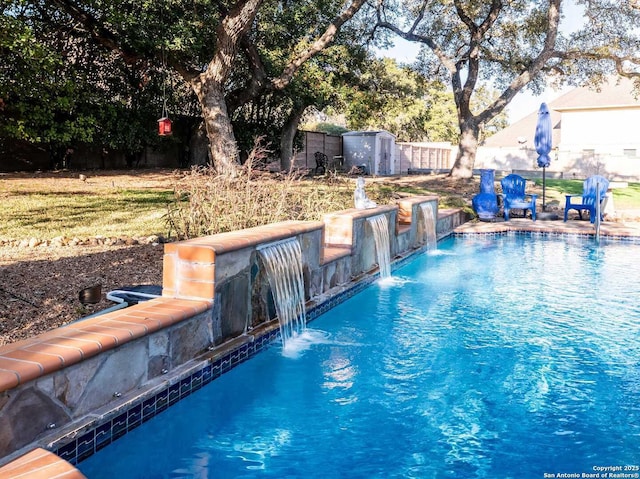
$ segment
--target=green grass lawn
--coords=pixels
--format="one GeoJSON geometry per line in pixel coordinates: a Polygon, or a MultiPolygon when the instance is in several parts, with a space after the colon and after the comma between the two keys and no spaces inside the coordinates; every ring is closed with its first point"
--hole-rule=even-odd
{"type": "MultiPolygon", "coordinates": [[[[547,198],[550,196],[560,201],[560,206],[564,206],[565,195],[570,194],[581,194],[582,190],[583,180],[546,179],[547,198]]],[[[612,189],[615,208],[617,209],[640,210],[640,183],[628,183],[627,188],[618,188],[612,189]]],[[[537,179],[535,184],[541,185],[543,180],[537,179]]]]}
{"type": "MultiPolygon", "coordinates": [[[[165,236],[176,233],[170,230],[167,220],[168,205],[173,200],[173,190],[170,183],[166,182],[154,187],[134,186],[118,186],[118,178],[110,179],[101,184],[81,183],[77,180],[48,179],[48,181],[23,179],[16,181],[0,179],[0,240],[17,240],[33,238],[49,240],[59,236],[85,238],[98,236],[113,237],[142,237],[156,234],[165,236]]],[[[299,188],[312,188],[301,196],[314,204],[305,206],[312,211],[333,211],[352,206],[352,179],[345,179],[338,185],[325,185],[316,180],[301,182],[299,188]],[[337,198],[339,190],[344,190],[343,199],[337,198]],[[322,188],[330,188],[331,194],[322,192],[322,188]]],[[[367,184],[367,191],[370,197],[383,205],[395,191],[403,191],[415,194],[437,194],[440,198],[440,207],[462,207],[468,209],[469,193],[457,188],[439,191],[423,184],[417,179],[415,184],[405,184],[401,187],[372,183],[367,184]]],[[[557,201],[558,206],[564,207],[565,194],[580,194],[582,190],[582,180],[547,179],[546,184],[546,204],[557,201]]],[[[640,183],[629,183],[627,187],[613,190],[616,210],[640,210],[640,183]]],[[[541,179],[536,179],[536,190],[541,189],[541,179]]],[[[236,213],[242,208],[232,208],[236,213]]]]}
{"type": "Polygon", "coordinates": [[[154,234],[166,234],[168,229],[165,219],[168,203],[172,197],[172,192],[159,190],[118,189],[113,191],[87,192],[26,192],[5,196],[2,200],[2,221],[0,221],[0,239],[21,239],[34,237],[43,240],[60,236],[85,238],[100,235],[107,237],[116,236],[148,236],[154,234]]]}

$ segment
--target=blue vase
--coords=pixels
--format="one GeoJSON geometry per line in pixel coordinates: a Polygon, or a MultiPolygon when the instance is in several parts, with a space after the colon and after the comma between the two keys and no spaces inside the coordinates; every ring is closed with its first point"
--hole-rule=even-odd
{"type": "Polygon", "coordinates": [[[495,193],[494,180],[495,170],[491,169],[481,169],[480,188],[480,193],[476,195],[472,198],[472,207],[481,220],[493,219],[497,214],[499,210],[497,200],[497,196],[495,193]]]}

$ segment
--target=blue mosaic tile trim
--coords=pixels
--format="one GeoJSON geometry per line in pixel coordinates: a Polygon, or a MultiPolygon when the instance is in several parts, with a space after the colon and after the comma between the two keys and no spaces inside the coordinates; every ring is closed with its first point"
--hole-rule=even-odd
{"type": "Polygon", "coordinates": [[[621,243],[640,244],[640,237],[630,236],[612,235],[600,236],[600,242],[611,243],[621,243]]]}
{"type": "MultiPolygon", "coordinates": [[[[161,413],[180,400],[186,397],[271,345],[280,338],[280,330],[274,329],[207,364],[187,377],[167,386],[151,397],[142,399],[127,410],[112,418],[98,424],[94,428],[66,444],[52,450],[56,454],[63,459],[75,465],[107,446],[120,437],[161,413]]],[[[379,272],[365,277],[349,288],[307,311],[307,321],[311,321],[362,291],[379,278],[379,272]]],[[[406,256],[395,261],[392,265],[392,270],[397,269],[424,252],[426,248],[420,248],[406,256]]]]}
{"type": "MultiPolygon", "coordinates": [[[[489,238],[498,238],[508,236],[522,236],[534,238],[542,238],[542,237],[563,239],[568,240],[574,240],[595,241],[595,235],[592,233],[577,233],[555,232],[541,232],[519,231],[504,231],[500,232],[454,232],[453,236],[457,238],[471,239],[476,238],[486,239],[489,238]]],[[[612,235],[600,235],[600,243],[621,243],[640,244],[640,236],[612,235]]]]}
{"type": "Polygon", "coordinates": [[[333,296],[328,300],[307,310],[306,314],[307,322],[313,321],[313,320],[362,291],[378,278],[379,274],[377,273],[374,275],[370,276],[348,289],[333,296]]]}
{"type": "Polygon", "coordinates": [[[74,465],[87,458],[145,422],[163,412],[170,406],[206,385],[226,372],[260,352],[280,338],[279,330],[273,330],[211,362],[188,376],[168,386],[153,396],[132,404],[130,408],[114,417],[98,424],[91,430],[63,445],[52,450],[58,456],[74,465]]]}

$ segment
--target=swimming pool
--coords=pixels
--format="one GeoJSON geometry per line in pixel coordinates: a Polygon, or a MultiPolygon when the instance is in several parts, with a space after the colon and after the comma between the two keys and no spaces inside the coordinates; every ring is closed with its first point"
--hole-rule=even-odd
{"type": "Polygon", "coordinates": [[[628,467],[626,477],[638,477],[640,458],[640,277],[637,273],[640,246],[618,243],[598,245],[581,241],[512,236],[486,239],[451,238],[439,243],[437,251],[422,256],[394,272],[392,279],[380,281],[312,322],[306,338],[285,355],[277,344],[166,410],[78,465],[89,478],[284,477],[376,477],[539,478],[562,474],[594,474],[604,467],[628,467]]]}

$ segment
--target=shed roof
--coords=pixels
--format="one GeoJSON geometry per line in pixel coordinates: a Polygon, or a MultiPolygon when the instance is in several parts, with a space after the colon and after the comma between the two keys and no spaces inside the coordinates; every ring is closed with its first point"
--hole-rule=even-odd
{"type": "Polygon", "coordinates": [[[353,131],[347,132],[342,134],[342,136],[375,136],[379,134],[384,134],[389,135],[395,138],[395,135],[385,130],[369,130],[365,131],[353,131]]]}

